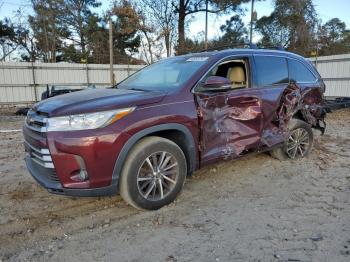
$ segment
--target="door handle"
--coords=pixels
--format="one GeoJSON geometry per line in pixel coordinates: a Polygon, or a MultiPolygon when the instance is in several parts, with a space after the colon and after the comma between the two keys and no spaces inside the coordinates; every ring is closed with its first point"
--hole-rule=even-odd
{"type": "Polygon", "coordinates": [[[246,98],[248,99],[244,99],[238,103],[242,104],[248,104],[257,103],[259,101],[258,98],[246,98]]]}

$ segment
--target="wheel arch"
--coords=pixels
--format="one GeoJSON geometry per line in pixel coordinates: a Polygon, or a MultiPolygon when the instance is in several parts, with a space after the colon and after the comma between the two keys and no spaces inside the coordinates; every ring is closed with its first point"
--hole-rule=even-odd
{"type": "Polygon", "coordinates": [[[304,122],[308,123],[307,119],[305,118],[301,111],[302,110],[298,110],[293,116],[293,118],[304,121],[304,122]]]}
{"type": "Polygon", "coordinates": [[[150,136],[157,136],[165,138],[170,140],[174,142],[181,148],[185,155],[187,163],[188,169],[188,174],[190,174],[195,170],[196,166],[197,153],[194,139],[189,129],[185,126],[181,124],[173,123],[163,124],[150,127],[142,130],[131,136],[122,148],[119,154],[114,167],[112,177],[112,183],[118,183],[124,164],[128,154],[135,144],[143,138],[150,136]]]}

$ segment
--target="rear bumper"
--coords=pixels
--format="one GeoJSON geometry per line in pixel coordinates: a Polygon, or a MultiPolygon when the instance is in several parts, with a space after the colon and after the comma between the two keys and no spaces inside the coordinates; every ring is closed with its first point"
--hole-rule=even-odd
{"type": "Polygon", "coordinates": [[[62,195],[73,196],[88,197],[103,196],[107,196],[114,195],[118,193],[118,187],[116,182],[112,182],[112,184],[106,187],[95,188],[81,189],[76,189],[64,188],[59,181],[52,180],[51,177],[55,176],[54,169],[49,169],[44,167],[33,161],[31,157],[27,156],[25,160],[27,168],[32,176],[39,184],[45,188],[51,193],[62,195]]]}

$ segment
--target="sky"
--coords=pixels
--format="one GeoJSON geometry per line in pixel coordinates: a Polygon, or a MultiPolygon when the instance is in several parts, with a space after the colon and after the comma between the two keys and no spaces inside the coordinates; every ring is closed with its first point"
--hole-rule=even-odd
{"type": "MultiPolygon", "coordinates": [[[[350,0],[313,0],[317,12],[321,20],[325,22],[335,17],[339,18],[347,24],[347,28],[350,28],[350,0]]],[[[0,3],[4,3],[0,7],[0,19],[7,17],[12,18],[17,8],[22,8],[26,13],[30,13],[30,0],[0,0],[0,3]]],[[[222,25],[229,16],[219,16],[212,14],[209,17],[209,27],[208,34],[209,38],[220,36],[220,25],[222,25]]],[[[188,29],[188,34],[193,37],[194,37],[204,31],[204,24],[205,16],[204,13],[198,14],[193,18],[191,18],[191,22],[188,29]]],[[[273,0],[267,0],[265,1],[260,1],[255,3],[255,10],[259,18],[265,15],[269,15],[273,10],[273,0]]],[[[250,18],[250,8],[251,4],[247,3],[242,6],[246,9],[246,13],[242,20],[248,25],[250,18]]],[[[111,0],[101,0],[102,6],[96,12],[102,13],[109,8],[111,4],[111,0]]],[[[254,37],[256,40],[257,36],[254,37]]]]}
{"type": "MultiPolygon", "coordinates": [[[[346,23],[348,29],[350,29],[350,0],[313,0],[316,11],[323,23],[335,17],[337,17],[346,23]]],[[[224,24],[229,16],[218,16],[211,14],[209,17],[209,24],[208,37],[212,38],[220,35],[220,25],[224,24]]],[[[273,10],[273,0],[265,0],[267,1],[255,2],[255,8],[254,8],[257,13],[258,19],[263,16],[268,16],[273,10]]],[[[190,31],[192,35],[196,35],[199,33],[204,31],[205,14],[199,14],[189,27],[190,31]]],[[[248,25],[250,21],[250,15],[251,3],[248,3],[241,6],[246,9],[245,16],[241,19],[243,19],[244,23],[248,25]]],[[[254,38],[256,39],[256,35],[254,38]]]]}

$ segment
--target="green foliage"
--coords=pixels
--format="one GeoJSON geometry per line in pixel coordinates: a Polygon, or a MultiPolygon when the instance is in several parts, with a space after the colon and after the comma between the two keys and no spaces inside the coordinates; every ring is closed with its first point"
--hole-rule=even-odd
{"type": "MultiPolygon", "coordinates": [[[[206,11],[206,0],[141,0],[115,0],[113,6],[103,15],[96,14],[95,9],[101,6],[101,0],[30,0],[30,4],[33,10],[27,18],[18,12],[16,24],[6,19],[0,21],[0,60],[9,59],[15,56],[25,61],[35,61],[56,62],[63,61],[81,63],[109,63],[109,35],[108,20],[112,19],[113,29],[113,54],[115,63],[139,63],[130,57],[139,52],[150,64],[164,55],[170,56],[173,48],[177,54],[200,51],[205,48],[204,35],[190,39],[185,35],[188,19],[198,13],[206,11]],[[177,37],[177,46],[172,45],[177,37]]],[[[346,24],[336,17],[320,25],[312,0],[274,0],[274,11],[268,16],[261,17],[255,24],[255,31],[262,35],[258,45],[266,47],[273,46],[282,46],[288,50],[306,56],[317,50],[319,55],[330,55],[350,52],[350,31],[346,29],[346,24]]],[[[224,23],[220,28],[222,35],[208,41],[208,48],[227,46],[248,42],[248,31],[241,18],[244,11],[240,5],[251,0],[208,0],[208,12],[217,15],[231,13],[231,18],[224,23]]]]}
{"type": "Polygon", "coordinates": [[[304,55],[308,55],[315,46],[315,36],[317,24],[317,15],[312,0],[276,0],[274,10],[270,16],[265,16],[258,20],[256,24],[256,30],[262,35],[262,39],[259,44],[263,46],[281,46],[291,51],[304,55]]]}
{"type": "Polygon", "coordinates": [[[19,56],[25,61],[31,61],[40,60],[46,62],[58,62],[62,60],[69,62],[109,63],[109,43],[108,20],[110,16],[113,21],[113,49],[116,63],[125,63],[130,61],[130,54],[137,52],[140,42],[139,30],[140,28],[140,18],[134,7],[126,0],[122,0],[116,3],[104,18],[92,11],[101,5],[100,1],[96,0],[31,0],[31,4],[33,11],[26,22],[27,27],[20,23],[14,26],[7,21],[1,21],[0,26],[1,33],[0,42],[3,48],[0,58],[6,57],[18,47],[19,56]]]}
{"type": "Polygon", "coordinates": [[[136,52],[138,47],[140,46],[140,36],[137,34],[141,27],[140,22],[141,16],[137,12],[135,8],[131,5],[129,1],[124,0],[119,3],[115,5],[116,6],[112,9],[112,13],[117,19],[113,22],[114,26],[114,44],[116,49],[118,53],[125,54],[125,50],[131,52],[136,52]]]}
{"type": "Polygon", "coordinates": [[[206,0],[179,0],[176,6],[175,10],[178,14],[178,45],[176,49],[178,54],[182,54],[188,52],[185,43],[186,40],[185,33],[186,16],[191,15],[201,12],[209,11],[207,12],[212,13],[219,14],[229,12],[234,12],[240,9],[239,5],[243,3],[249,2],[249,0],[208,0],[208,11],[206,8],[206,0]]]}
{"type": "Polygon", "coordinates": [[[1,46],[0,53],[0,61],[2,61],[7,57],[15,50],[16,50],[17,46],[14,40],[15,40],[16,37],[15,30],[14,26],[10,23],[10,21],[5,19],[4,21],[0,21],[0,48],[1,46]]]}
{"type": "Polygon", "coordinates": [[[35,14],[29,16],[28,20],[34,36],[35,38],[36,46],[42,59],[47,62],[57,62],[57,55],[61,50],[62,44],[63,46],[63,41],[69,37],[70,33],[64,23],[63,17],[64,17],[64,0],[31,0],[32,6],[35,14]]]}
{"type": "MultiPolygon", "coordinates": [[[[208,40],[208,49],[213,49],[217,48],[220,49],[225,47],[229,48],[237,45],[244,44],[248,42],[248,31],[242,20],[239,15],[234,15],[221,26],[220,29],[223,35],[215,39],[208,40]]],[[[185,38],[185,45],[186,49],[185,49],[184,53],[190,53],[197,52],[205,50],[205,45],[203,37],[197,37],[194,39],[185,38]]]]}
{"type": "Polygon", "coordinates": [[[67,61],[74,62],[80,62],[88,57],[91,46],[91,44],[88,40],[89,36],[89,32],[91,32],[91,26],[95,28],[100,19],[99,20],[98,16],[91,11],[91,8],[96,8],[102,5],[98,0],[64,0],[64,22],[70,31],[70,35],[68,39],[74,43],[72,44],[66,44],[62,51],[63,52],[62,56],[70,59],[67,61]],[[97,24],[92,24],[93,21],[97,24]]]}
{"type": "MultiPolygon", "coordinates": [[[[109,14],[109,15],[115,19],[112,20],[113,28],[113,43],[114,61],[117,63],[128,63],[133,62],[129,55],[137,51],[141,41],[138,32],[140,28],[140,18],[134,7],[127,1],[123,1],[115,4],[109,14]]],[[[88,61],[95,63],[109,63],[109,41],[108,20],[105,18],[99,18],[95,16],[89,18],[88,25],[88,39],[90,51],[88,61]]]]}
{"type": "Polygon", "coordinates": [[[320,48],[319,55],[329,55],[349,53],[350,51],[350,31],[346,29],[346,24],[338,18],[333,18],[320,27],[320,31],[319,42],[320,48]]]}
{"type": "Polygon", "coordinates": [[[242,20],[239,15],[234,15],[236,16],[232,16],[229,20],[227,20],[225,24],[220,27],[220,30],[224,33],[222,37],[220,37],[217,44],[222,46],[225,45],[247,43],[248,41],[248,31],[242,20]]]}
{"type": "Polygon", "coordinates": [[[6,40],[7,39],[13,39],[15,35],[14,29],[13,25],[10,24],[8,20],[2,21],[0,19],[0,43],[4,43],[6,40]]]}

